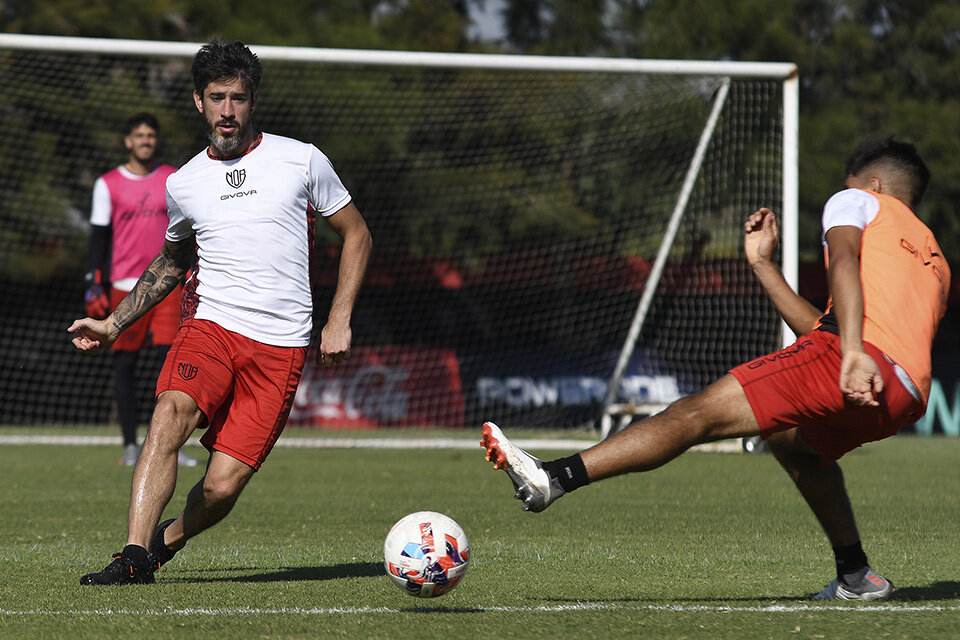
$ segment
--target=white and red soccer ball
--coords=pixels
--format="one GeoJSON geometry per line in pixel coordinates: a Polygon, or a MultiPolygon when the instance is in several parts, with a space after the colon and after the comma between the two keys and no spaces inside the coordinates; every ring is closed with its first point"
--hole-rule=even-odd
{"type": "Polygon", "coordinates": [[[406,516],[393,525],[386,538],[384,545],[384,564],[389,577],[396,586],[409,595],[426,598],[440,596],[452,590],[464,576],[468,567],[470,553],[468,539],[462,528],[452,519],[445,515],[431,511],[420,511],[406,516]]]}

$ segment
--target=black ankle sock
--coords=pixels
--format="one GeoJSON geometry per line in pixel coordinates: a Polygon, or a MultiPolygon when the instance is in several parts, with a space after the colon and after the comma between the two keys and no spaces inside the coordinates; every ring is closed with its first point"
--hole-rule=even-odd
{"type": "Polygon", "coordinates": [[[164,541],[164,535],[165,531],[176,519],[170,519],[158,525],[150,544],[150,552],[161,565],[167,563],[173,558],[177,551],[169,548],[164,541]]]}
{"type": "Polygon", "coordinates": [[[587,485],[590,481],[580,454],[574,454],[573,456],[543,463],[543,467],[552,477],[556,478],[566,492],[570,492],[580,487],[587,485]]]}
{"type": "Polygon", "coordinates": [[[122,552],[122,555],[130,559],[136,567],[145,567],[149,565],[147,549],[141,546],[130,544],[125,546],[122,552]]]}
{"type": "Polygon", "coordinates": [[[838,579],[842,580],[844,576],[860,572],[868,566],[868,560],[862,548],[860,541],[843,547],[833,547],[836,563],[838,579]]]}

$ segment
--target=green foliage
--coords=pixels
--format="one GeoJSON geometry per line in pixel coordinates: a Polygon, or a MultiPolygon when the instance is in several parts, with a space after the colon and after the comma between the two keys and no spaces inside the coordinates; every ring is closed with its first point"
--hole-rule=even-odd
{"type": "Polygon", "coordinates": [[[844,159],[862,138],[872,135],[893,135],[916,143],[933,171],[933,185],[917,213],[933,227],[951,263],[960,262],[960,236],[955,221],[955,204],[960,198],[960,177],[955,159],[960,155],[960,138],[954,134],[960,122],[960,6],[956,0],[786,0],[778,3],[765,0],[612,0],[606,13],[589,3],[567,3],[560,0],[508,0],[505,15],[516,27],[506,29],[509,42],[518,50],[561,55],[602,51],[609,55],[650,58],[792,61],[799,65],[801,81],[801,246],[807,260],[818,256],[819,214],[824,200],[842,185],[844,159]],[[574,44],[561,36],[569,23],[582,25],[581,36],[592,37],[592,47],[574,44]],[[601,20],[608,27],[599,35],[593,27],[601,20]]]}
{"type": "Polygon", "coordinates": [[[120,128],[131,113],[146,109],[158,115],[166,148],[182,148],[191,135],[174,125],[162,76],[145,77],[140,69],[119,66],[109,56],[80,58],[57,54],[46,58],[46,65],[60,69],[55,89],[51,85],[52,74],[44,64],[34,65],[37,54],[26,52],[5,52],[0,55],[0,76],[4,76],[4,91],[0,93],[0,110],[5,114],[0,139],[0,166],[6,179],[0,180],[0,246],[5,247],[0,274],[18,281],[36,282],[85,271],[86,223],[93,180],[109,166],[95,164],[96,158],[111,158],[118,163],[124,158],[120,128]],[[26,66],[39,70],[34,73],[21,73],[26,66]]]}
{"type": "Polygon", "coordinates": [[[137,3],[134,11],[130,2],[123,0],[50,0],[42,2],[31,0],[7,0],[0,5],[3,21],[0,25],[3,31],[93,37],[113,37],[155,39],[176,39],[183,35],[182,24],[178,17],[183,8],[192,2],[181,0],[155,0],[137,3]]]}
{"type": "Polygon", "coordinates": [[[416,50],[439,51],[459,51],[464,49],[467,20],[460,7],[446,0],[392,0],[380,24],[380,28],[386,37],[395,43],[405,43],[402,48],[416,50]]]}
{"type": "Polygon", "coordinates": [[[872,135],[892,135],[916,143],[933,172],[933,184],[917,213],[933,227],[952,263],[960,261],[960,236],[952,219],[960,193],[960,177],[955,160],[960,152],[960,137],[953,134],[960,122],[960,5],[956,0],[885,0],[877,3],[858,0],[795,0],[773,3],[760,0],[683,0],[640,3],[623,0],[619,5],[615,22],[626,25],[613,49],[618,55],[745,60],[786,60],[798,63],[801,80],[800,175],[802,249],[810,260],[818,255],[819,213],[825,199],[842,185],[844,159],[862,138],[872,135]]]}

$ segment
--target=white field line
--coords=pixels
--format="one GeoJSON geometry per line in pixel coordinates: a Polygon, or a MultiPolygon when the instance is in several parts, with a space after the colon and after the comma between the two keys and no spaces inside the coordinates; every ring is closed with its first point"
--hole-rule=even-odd
{"type": "MultiPolygon", "coordinates": [[[[474,438],[372,438],[318,437],[280,437],[275,447],[300,448],[404,449],[478,449],[480,445],[478,436],[474,438]]],[[[122,445],[121,436],[47,435],[32,435],[0,435],[0,445],[64,445],[75,446],[122,445]]],[[[592,446],[595,442],[583,439],[521,439],[512,440],[518,446],[525,449],[554,450],[579,450],[592,446]]],[[[723,441],[695,447],[694,450],[722,452],[741,452],[741,447],[738,441],[723,441]]],[[[187,444],[199,445],[199,439],[191,438],[187,444]]]]}
{"type": "MultiPolygon", "coordinates": [[[[585,603],[532,606],[494,606],[456,607],[457,611],[468,613],[557,613],[589,611],[629,611],[687,613],[781,613],[841,611],[867,614],[871,613],[954,612],[960,611],[960,605],[910,604],[872,604],[852,603],[843,605],[785,604],[747,606],[683,604],[658,605],[648,604],[585,603]]],[[[43,610],[14,610],[0,609],[0,616],[5,617],[113,616],[201,616],[293,615],[316,616],[419,613],[432,610],[443,613],[445,606],[425,606],[404,608],[376,607],[282,608],[170,608],[151,610],[123,609],[43,610]]]]}

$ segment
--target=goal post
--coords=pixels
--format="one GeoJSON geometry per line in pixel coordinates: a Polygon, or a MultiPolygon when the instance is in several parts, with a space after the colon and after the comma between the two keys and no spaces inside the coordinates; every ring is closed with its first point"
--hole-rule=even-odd
{"type": "MultiPolygon", "coordinates": [[[[797,279],[797,80],[795,64],[323,49],[250,45],[266,67],[256,119],[261,129],[314,143],[330,157],[373,232],[376,248],[354,317],[354,357],[346,368],[306,369],[290,422],[324,427],[469,426],[488,418],[508,425],[573,427],[593,424],[611,408],[661,404],[698,389],[732,365],[781,345],[788,335],[742,258],[742,221],[758,206],[772,206],[781,215],[783,273],[794,287],[797,279]]],[[[1,344],[0,407],[12,424],[103,423],[112,417],[110,357],[91,359],[70,351],[62,329],[80,313],[91,190],[96,177],[124,161],[120,126],[135,111],[153,111],[161,123],[160,160],[179,166],[206,145],[202,123],[193,106],[190,62],[201,43],[165,42],[0,34],[0,224],[0,328],[21,339],[1,344]]],[[[318,318],[323,318],[336,278],[338,237],[319,233],[315,286],[318,318]]],[[[148,399],[154,382],[145,374],[140,393],[148,399]]]]}
{"type": "MultiPolygon", "coordinates": [[[[623,374],[632,355],[663,272],[663,267],[675,239],[679,225],[701,167],[706,150],[711,140],[729,91],[729,80],[726,80],[719,90],[709,117],[702,133],[655,260],[650,276],[639,302],[614,370],[608,383],[601,410],[601,417],[598,424],[602,440],[609,437],[636,415],[650,415],[663,410],[668,405],[663,402],[641,404],[631,403],[621,404],[616,401],[623,374]],[[615,420],[621,415],[627,420],[615,420]]],[[[783,100],[783,127],[784,131],[782,223],[786,240],[782,245],[782,269],[787,282],[796,290],[798,286],[797,218],[798,177],[797,173],[798,89],[796,73],[791,73],[784,79],[783,100]]],[[[781,320],[781,346],[788,346],[796,337],[787,324],[781,320]]]]}
{"type": "Polygon", "coordinates": [[[704,157],[729,92],[729,81],[725,80],[721,85],[714,100],[709,116],[699,139],[695,153],[687,170],[679,196],[671,214],[669,223],[660,244],[650,273],[613,372],[608,383],[602,406],[601,437],[605,438],[609,436],[613,428],[612,416],[630,411],[628,407],[621,405],[614,405],[625,369],[633,353],[652,301],[659,284],[667,258],[672,247],[683,215],[702,165],[704,157]]]}

